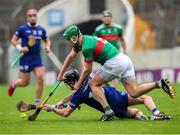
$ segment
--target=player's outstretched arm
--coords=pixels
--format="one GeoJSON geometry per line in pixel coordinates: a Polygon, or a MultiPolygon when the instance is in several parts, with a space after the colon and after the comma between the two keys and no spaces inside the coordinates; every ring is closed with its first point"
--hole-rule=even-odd
{"type": "Polygon", "coordinates": [[[68,105],[66,108],[62,109],[60,109],[56,108],[56,105],[44,105],[43,108],[43,110],[46,110],[48,112],[52,111],[56,113],[56,114],[61,116],[63,117],[67,117],[75,110],[68,105]]]}
{"type": "Polygon", "coordinates": [[[27,103],[24,101],[20,101],[17,103],[17,107],[18,111],[22,112],[26,112],[27,111],[36,109],[41,108],[43,107],[39,105],[36,105],[27,103]]]}
{"type": "Polygon", "coordinates": [[[71,91],[71,93],[67,96],[62,99],[57,103],[57,107],[58,109],[62,108],[63,105],[70,101],[72,97],[76,91],[71,91]]]}
{"type": "Polygon", "coordinates": [[[75,110],[68,105],[67,108],[61,109],[55,108],[54,112],[59,115],[63,117],[67,117],[71,115],[70,114],[75,110]]]}

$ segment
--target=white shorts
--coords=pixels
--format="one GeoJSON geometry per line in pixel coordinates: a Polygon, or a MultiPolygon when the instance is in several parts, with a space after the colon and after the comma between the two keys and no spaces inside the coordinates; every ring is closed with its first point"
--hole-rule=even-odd
{"type": "Polygon", "coordinates": [[[110,81],[116,78],[119,78],[121,82],[123,82],[127,80],[132,79],[132,78],[135,79],[135,74],[133,65],[129,57],[126,55],[122,53],[121,53],[116,56],[117,57],[112,58],[105,62],[105,64],[98,70],[97,74],[102,78],[107,81],[110,81]]]}

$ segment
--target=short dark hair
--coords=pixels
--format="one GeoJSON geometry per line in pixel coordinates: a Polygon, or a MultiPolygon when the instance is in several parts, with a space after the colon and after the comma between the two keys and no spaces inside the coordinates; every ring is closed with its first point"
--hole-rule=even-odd
{"type": "Polygon", "coordinates": [[[103,11],[103,16],[108,16],[112,17],[112,13],[108,10],[104,10],[106,11],[103,11]]]}

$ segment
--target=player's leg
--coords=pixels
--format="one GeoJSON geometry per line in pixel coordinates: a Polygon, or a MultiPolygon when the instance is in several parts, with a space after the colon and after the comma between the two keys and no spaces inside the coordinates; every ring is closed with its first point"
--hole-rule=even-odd
{"type": "Polygon", "coordinates": [[[143,112],[136,108],[129,108],[128,106],[127,113],[127,117],[131,118],[135,118],[141,120],[149,120],[149,117],[144,115],[143,112]]]}
{"type": "Polygon", "coordinates": [[[106,81],[102,79],[102,78],[97,75],[95,75],[91,81],[90,80],[89,85],[94,95],[98,101],[99,103],[100,101],[100,104],[104,107],[108,106],[107,99],[106,101],[105,95],[101,87],[106,81]]]}
{"type": "Polygon", "coordinates": [[[101,86],[104,84],[109,82],[117,78],[118,76],[116,74],[118,69],[119,72],[119,65],[117,64],[119,60],[115,57],[116,58],[113,58],[105,62],[105,63],[96,73],[93,78],[89,83],[90,86],[93,93],[97,99],[104,108],[107,106],[109,106],[107,102],[105,97],[104,92],[102,92],[101,86]]]}
{"type": "Polygon", "coordinates": [[[122,82],[123,84],[123,85],[128,92],[130,96],[134,97],[135,98],[145,94],[157,88],[163,88],[163,89],[166,93],[170,95],[170,97],[174,98],[176,94],[174,89],[173,89],[171,84],[169,82],[169,87],[168,84],[165,83],[165,81],[161,81],[165,79],[162,79],[160,81],[147,83],[142,84],[138,86],[136,84],[136,80],[134,78],[130,79],[132,78],[128,79],[129,78],[125,79],[126,80],[122,82]]]}
{"type": "Polygon", "coordinates": [[[115,115],[113,111],[110,107],[105,97],[104,91],[102,90],[101,86],[111,80],[115,78],[115,76],[114,76],[109,73],[107,73],[101,69],[95,74],[95,75],[91,81],[90,80],[89,85],[94,95],[99,103],[103,106],[105,113],[106,114],[102,117],[101,121],[104,121],[111,120],[114,116],[115,115]]]}
{"type": "Polygon", "coordinates": [[[31,67],[31,63],[29,61],[29,57],[23,57],[20,61],[20,70],[19,79],[15,81],[12,81],[9,87],[8,91],[8,95],[11,96],[12,96],[16,87],[24,87],[28,85],[30,81],[30,72],[32,71],[31,67]]]}
{"type": "Polygon", "coordinates": [[[28,85],[29,85],[30,81],[30,73],[28,73],[20,72],[20,79],[17,80],[15,84],[17,87],[24,87],[28,85]]]}
{"type": "Polygon", "coordinates": [[[160,111],[156,106],[151,96],[147,96],[145,95],[141,97],[143,98],[145,107],[151,111],[153,115],[153,118],[158,119],[169,119],[167,120],[172,119],[172,117],[168,115],[163,112],[160,111]]]}
{"type": "Polygon", "coordinates": [[[8,91],[8,95],[11,96],[12,96],[14,92],[16,87],[24,87],[28,85],[29,85],[30,79],[30,73],[28,72],[24,72],[20,71],[19,78],[17,81],[12,81],[9,87],[8,91]]]}
{"type": "Polygon", "coordinates": [[[128,97],[128,106],[130,106],[140,104],[144,104],[144,106],[154,114],[159,114],[160,112],[157,108],[151,96],[148,96],[144,95],[142,96],[137,98],[133,98],[129,96],[128,97]]]}
{"type": "Polygon", "coordinates": [[[137,98],[133,98],[129,96],[128,97],[128,106],[140,104],[144,104],[144,105],[148,110],[152,112],[153,116],[160,119],[160,118],[163,119],[169,119],[172,117],[170,116],[169,116],[159,110],[156,106],[151,96],[148,96],[144,95],[142,96],[137,98]]]}
{"type": "Polygon", "coordinates": [[[156,88],[158,88],[158,86],[156,82],[146,83],[139,86],[136,85],[136,79],[134,77],[130,78],[131,77],[125,77],[122,82],[123,84],[123,85],[127,91],[130,96],[134,98],[138,97],[151,91],[156,88]]]}
{"type": "Polygon", "coordinates": [[[175,91],[172,87],[172,86],[167,79],[162,79],[156,82],[145,83],[140,85],[141,86],[137,86],[136,81],[134,69],[133,65],[131,61],[127,55],[122,54],[120,55],[119,56],[119,63],[118,62],[117,65],[119,64],[119,66],[121,70],[121,71],[118,72],[118,76],[121,77],[121,82],[122,80],[123,85],[128,92],[130,96],[134,97],[135,98],[145,94],[155,89],[156,88],[161,88],[172,97],[175,97],[175,91]]]}
{"type": "Polygon", "coordinates": [[[152,90],[158,87],[157,83],[155,82],[143,84],[138,87],[136,83],[136,79],[133,65],[131,61],[128,56],[122,55],[121,54],[122,59],[121,64],[122,70],[121,77],[121,81],[123,84],[123,85],[127,91],[130,96],[134,98],[138,97],[145,94],[146,93],[147,93],[152,90]]]}
{"type": "Polygon", "coordinates": [[[34,68],[34,73],[37,81],[36,92],[35,96],[36,100],[35,98],[35,104],[38,104],[40,101],[42,95],[44,82],[44,76],[45,70],[43,66],[38,67],[34,68]]]}
{"type": "Polygon", "coordinates": [[[172,87],[172,86],[167,79],[162,79],[158,81],[155,82],[145,83],[138,86],[137,87],[136,80],[134,70],[134,68],[132,63],[127,57],[123,57],[125,58],[127,62],[124,62],[124,66],[123,66],[124,68],[123,73],[121,75],[121,80],[123,84],[123,85],[128,92],[130,96],[134,97],[135,98],[145,94],[155,89],[156,88],[164,88],[162,89],[172,97],[175,97],[175,91],[172,87]]]}

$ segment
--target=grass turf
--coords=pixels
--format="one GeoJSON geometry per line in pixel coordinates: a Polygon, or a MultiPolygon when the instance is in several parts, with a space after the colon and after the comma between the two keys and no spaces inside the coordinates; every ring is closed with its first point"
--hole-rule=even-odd
{"type": "MultiPolygon", "coordinates": [[[[29,86],[25,88],[17,88],[13,96],[8,98],[7,91],[7,85],[1,85],[0,88],[0,134],[12,134],[10,133],[19,134],[36,134],[34,133],[43,134],[103,134],[176,134],[180,133],[180,85],[176,84],[174,86],[177,92],[177,96],[176,99],[170,99],[168,95],[161,90],[156,90],[150,93],[154,100],[160,110],[165,112],[173,117],[175,119],[168,121],[142,121],[131,119],[122,119],[120,120],[116,119],[112,121],[102,123],[98,121],[102,114],[94,109],[90,108],[85,105],[82,105],[81,110],[76,110],[71,116],[67,118],[63,118],[51,112],[48,113],[42,110],[36,121],[28,121],[25,119],[20,118],[20,113],[16,108],[16,103],[21,100],[28,101],[26,102],[33,103],[34,101],[34,96],[35,90],[34,92],[35,86],[29,86]]],[[[49,100],[48,103],[56,103],[64,96],[68,94],[68,92],[64,86],[60,86],[60,87],[49,100]]],[[[43,97],[44,100],[51,90],[53,86],[46,86],[44,90],[43,97]]],[[[151,115],[150,111],[149,113],[142,105],[140,106],[135,106],[144,111],[143,112],[148,115],[151,115]]],[[[27,113],[28,114],[34,111],[32,111],[27,113]]]]}

